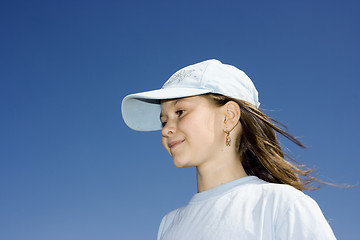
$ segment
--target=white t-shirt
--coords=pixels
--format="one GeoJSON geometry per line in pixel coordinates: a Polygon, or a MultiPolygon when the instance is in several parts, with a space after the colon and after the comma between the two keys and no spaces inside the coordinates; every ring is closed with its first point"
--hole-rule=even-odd
{"type": "Polygon", "coordinates": [[[158,234],[158,240],[234,240],[239,239],[250,240],[254,239],[311,240],[321,240],[336,239],[330,227],[316,202],[311,198],[300,191],[288,185],[282,184],[274,184],[266,182],[254,176],[248,176],[224,184],[203,192],[195,194],[187,205],[171,212],[164,217],[161,222],[158,234]]]}

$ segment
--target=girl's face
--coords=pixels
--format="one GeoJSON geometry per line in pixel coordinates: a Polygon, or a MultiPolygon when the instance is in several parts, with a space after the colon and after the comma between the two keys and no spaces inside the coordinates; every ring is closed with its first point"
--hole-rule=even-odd
{"type": "Polygon", "coordinates": [[[162,143],[165,148],[173,158],[174,164],[178,167],[200,166],[219,158],[223,148],[225,139],[223,129],[224,120],[225,116],[221,107],[216,106],[203,96],[195,96],[180,99],[166,100],[161,103],[161,122],[163,123],[162,136],[162,143]]]}

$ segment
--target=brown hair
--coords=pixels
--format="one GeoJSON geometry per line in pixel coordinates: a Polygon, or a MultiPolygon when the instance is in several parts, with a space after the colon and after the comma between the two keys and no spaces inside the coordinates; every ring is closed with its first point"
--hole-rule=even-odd
{"type": "Polygon", "coordinates": [[[303,144],[293,136],[283,129],[285,126],[276,121],[252,105],[244,101],[234,99],[217,94],[205,94],[217,105],[221,106],[230,101],[235,101],[240,106],[241,112],[240,122],[243,128],[241,133],[237,140],[238,149],[243,167],[248,175],[254,175],[268,182],[286,184],[290,185],[300,190],[313,190],[318,188],[310,185],[314,181],[320,181],[316,178],[310,175],[313,169],[305,169],[305,166],[300,164],[295,161],[282,150],[278,141],[276,132],[282,135],[300,147],[305,148],[303,144]]]}

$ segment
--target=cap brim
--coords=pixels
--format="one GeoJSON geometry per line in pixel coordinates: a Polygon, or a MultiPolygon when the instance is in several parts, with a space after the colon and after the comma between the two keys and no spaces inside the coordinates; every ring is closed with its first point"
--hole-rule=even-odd
{"type": "Polygon", "coordinates": [[[161,107],[160,106],[160,100],[169,99],[173,99],[186,97],[199,95],[209,93],[212,91],[208,89],[182,88],[167,88],[163,89],[156,90],[133,94],[126,96],[123,100],[121,106],[121,110],[123,118],[125,122],[131,129],[139,131],[154,131],[162,129],[160,118],[161,107]]]}

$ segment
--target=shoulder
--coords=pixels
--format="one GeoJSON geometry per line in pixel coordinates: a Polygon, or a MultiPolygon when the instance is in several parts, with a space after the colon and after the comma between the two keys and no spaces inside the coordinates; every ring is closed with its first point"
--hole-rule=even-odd
{"type": "Polygon", "coordinates": [[[275,226],[277,235],[283,239],[335,239],[335,237],[330,226],[324,216],[319,206],[313,199],[306,195],[303,197],[299,198],[288,206],[277,219],[275,226]]]}
{"type": "Polygon", "coordinates": [[[291,186],[286,184],[282,184],[270,183],[265,182],[262,186],[262,189],[265,195],[272,198],[288,202],[292,202],[297,200],[301,198],[308,197],[307,195],[306,195],[301,191],[291,186]]]}
{"type": "MultiPolygon", "coordinates": [[[[250,193],[251,201],[252,202],[257,205],[261,205],[265,212],[270,212],[273,220],[274,228],[277,239],[329,239],[336,239],[318,204],[312,198],[301,191],[289,185],[283,184],[279,184],[269,183],[258,179],[251,182],[245,190],[250,193]],[[249,192],[253,189],[253,193],[249,192]]],[[[243,192],[236,190],[239,194],[243,194],[243,192]]]]}
{"type": "Polygon", "coordinates": [[[311,209],[315,208],[319,208],[316,202],[312,198],[301,191],[289,185],[285,184],[269,183],[260,179],[256,179],[251,186],[250,184],[248,191],[252,191],[256,198],[265,203],[269,207],[271,206],[277,213],[276,215],[279,217],[296,208],[307,208],[311,209]]]}
{"type": "Polygon", "coordinates": [[[185,208],[185,206],[183,207],[178,208],[174,210],[173,210],[165,215],[162,219],[160,225],[159,231],[160,233],[163,229],[165,225],[166,226],[170,224],[174,221],[174,217],[175,219],[177,214],[178,215],[181,211],[181,209],[185,208]]]}
{"type": "Polygon", "coordinates": [[[274,223],[276,235],[279,239],[295,239],[293,240],[302,239],[335,239],[335,237],[330,226],[324,216],[318,204],[311,197],[296,189],[288,185],[282,184],[268,184],[265,188],[271,198],[277,202],[276,206],[279,210],[276,215],[276,218],[274,223]]]}
{"type": "Polygon", "coordinates": [[[287,214],[296,210],[301,211],[304,209],[315,209],[319,208],[316,202],[310,197],[299,190],[289,185],[283,184],[269,183],[257,178],[247,184],[236,187],[224,197],[229,198],[231,202],[237,203],[238,206],[246,209],[261,210],[265,215],[269,215],[274,222],[278,221],[278,219],[282,219],[287,214]]]}
{"type": "Polygon", "coordinates": [[[181,208],[176,208],[178,209],[173,210],[165,215],[162,219],[162,224],[164,221],[164,223],[169,219],[173,219],[174,217],[181,208]]]}
{"type": "Polygon", "coordinates": [[[231,195],[237,195],[243,197],[244,195],[250,198],[257,199],[261,201],[267,201],[271,202],[275,204],[280,202],[283,206],[295,201],[298,199],[305,197],[309,197],[307,195],[291,186],[286,184],[282,184],[270,183],[262,180],[258,178],[254,178],[254,179],[246,184],[235,187],[232,191],[231,195]]]}

